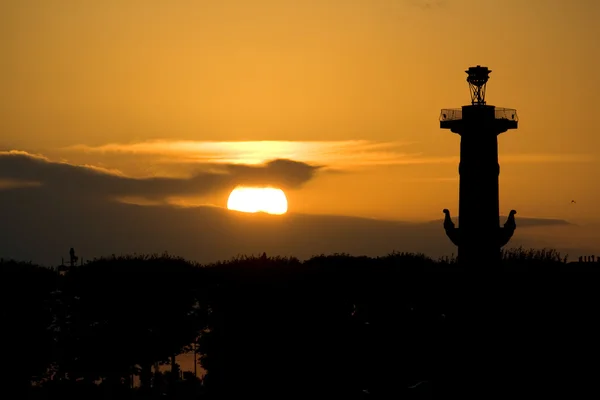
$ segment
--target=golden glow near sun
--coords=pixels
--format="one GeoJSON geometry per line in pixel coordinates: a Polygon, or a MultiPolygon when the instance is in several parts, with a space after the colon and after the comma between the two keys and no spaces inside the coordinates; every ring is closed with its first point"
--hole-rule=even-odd
{"type": "Polygon", "coordinates": [[[236,187],[229,196],[227,204],[228,209],[237,211],[253,213],[260,212],[279,215],[287,213],[287,199],[284,193],[281,189],[264,187],[236,187]]]}

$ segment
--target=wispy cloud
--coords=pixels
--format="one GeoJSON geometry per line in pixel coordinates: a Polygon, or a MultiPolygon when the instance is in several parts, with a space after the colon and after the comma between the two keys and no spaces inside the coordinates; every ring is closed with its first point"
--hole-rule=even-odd
{"type": "Polygon", "coordinates": [[[15,179],[10,179],[0,178],[0,190],[9,189],[13,189],[31,187],[36,187],[41,185],[41,183],[36,181],[19,180],[15,179]]]}
{"type": "Polygon", "coordinates": [[[459,178],[458,175],[454,177],[432,177],[410,178],[403,178],[398,180],[399,182],[408,183],[457,183],[459,178]]]}
{"type": "Polygon", "coordinates": [[[135,143],[114,143],[98,146],[77,145],[68,147],[63,150],[90,153],[108,154],[153,155],[158,162],[169,163],[241,164],[252,165],[262,164],[274,159],[290,159],[302,162],[332,165],[338,167],[342,166],[383,165],[397,163],[399,158],[418,157],[419,153],[408,154],[398,151],[407,143],[389,142],[375,142],[363,140],[331,141],[236,141],[228,142],[206,141],[176,141],[157,140],[135,143]]]}
{"type": "MultiPolygon", "coordinates": [[[[178,141],[156,140],[136,143],[114,143],[98,146],[78,145],[67,147],[65,151],[100,155],[125,154],[132,156],[152,156],[154,162],[168,164],[230,164],[259,165],[274,159],[288,159],[306,163],[322,165],[332,168],[345,168],[384,165],[409,165],[459,163],[459,156],[430,156],[422,152],[406,152],[406,147],[414,143],[388,142],[378,142],[363,140],[331,141],[240,141],[236,142],[200,141],[178,141]]],[[[501,162],[518,163],[583,162],[594,161],[590,155],[582,154],[502,154],[500,158],[501,162]]]]}
{"type": "Polygon", "coordinates": [[[500,162],[519,163],[569,163],[592,162],[596,160],[596,158],[589,154],[542,154],[526,153],[524,154],[508,154],[499,156],[500,162]]]}
{"type": "MultiPolygon", "coordinates": [[[[23,160],[27,160],[27,162],[48,163],[62,164],[71,166],[77,168],[81,168],[104,174],[120,176],[124,177],[125,176],[120,170],[116,169],[106,168],[94,165],[86,164],[73,165],[66,161],[54,161],[44,155],[18,150],[10,150],[6,151],[0,151],[0,157],[7,157],[13,160],[19,160],[16,162],[22,162],[23,160]]],[[[32,186],[30,181],[27,186],[32,186]]],[[[4,186],[0,186],[1,189],[4,186]]]]}

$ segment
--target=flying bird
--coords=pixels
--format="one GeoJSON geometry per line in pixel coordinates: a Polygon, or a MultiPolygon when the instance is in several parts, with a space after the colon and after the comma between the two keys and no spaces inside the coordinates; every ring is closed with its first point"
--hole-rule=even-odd
{"type": "Polygon", "coordinates": [[[576,204],[576,201],[575,200],[571,200],[572,205],[573,204],[576,204]]]}
{"type": "Polygon", "coordinates": [[[426,381],[420,381],[413,385],[407,387],[410,389],[413,389],[417,387],[422,384],[427,383],[429,382],[425,380],[426,381]]]}

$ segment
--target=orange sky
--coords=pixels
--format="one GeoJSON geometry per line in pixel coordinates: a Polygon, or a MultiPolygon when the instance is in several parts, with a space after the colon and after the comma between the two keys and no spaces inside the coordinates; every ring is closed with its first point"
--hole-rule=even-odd
{"type": "MultiPolygon", "coordinates": [[[[459,137],[438,127],[439,110],[469,103],[465,69],[478,63],[492,69],[487,98],[488,104],[518,109],[520,128],[500,136],[500,202],[503,215],[514,207],[522,216],[563,218],[576,221],[600,220],[600,161],[597,154],[600,143],[595,117],[600,107],[600,57],[596,49],[600,31],[600,2],[593,0],[213,0],[103,0],[5,0],[0,3],[0,148],[44,154],[52,159],[111,168],[133,176],[186,174],[206,160],[251,163],[282,157],[324,165],[339,171],[320,174],[301,188],[288,193],[290,210],[416,220],[440,218],[442,208],[458,209],[458,164],[459,137]],[[221,142],[267,140],[271,143],[241,145],[221,142]]],[[[196,201],[226,204],[223,193],[196,201]]]]}

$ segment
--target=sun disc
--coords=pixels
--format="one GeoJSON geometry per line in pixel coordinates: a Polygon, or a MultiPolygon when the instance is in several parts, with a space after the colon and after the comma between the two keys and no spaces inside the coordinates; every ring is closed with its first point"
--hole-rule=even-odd
{"type": "Polygon", "coordinates": [[[281,189],[266,187],[244,187],[238,186],[230,193],[227,204],[227,209],[238,211],[251,213],[262,212],[279,215],[286,213],[288,206],[287,199],[284,193],[281,189]]]}

